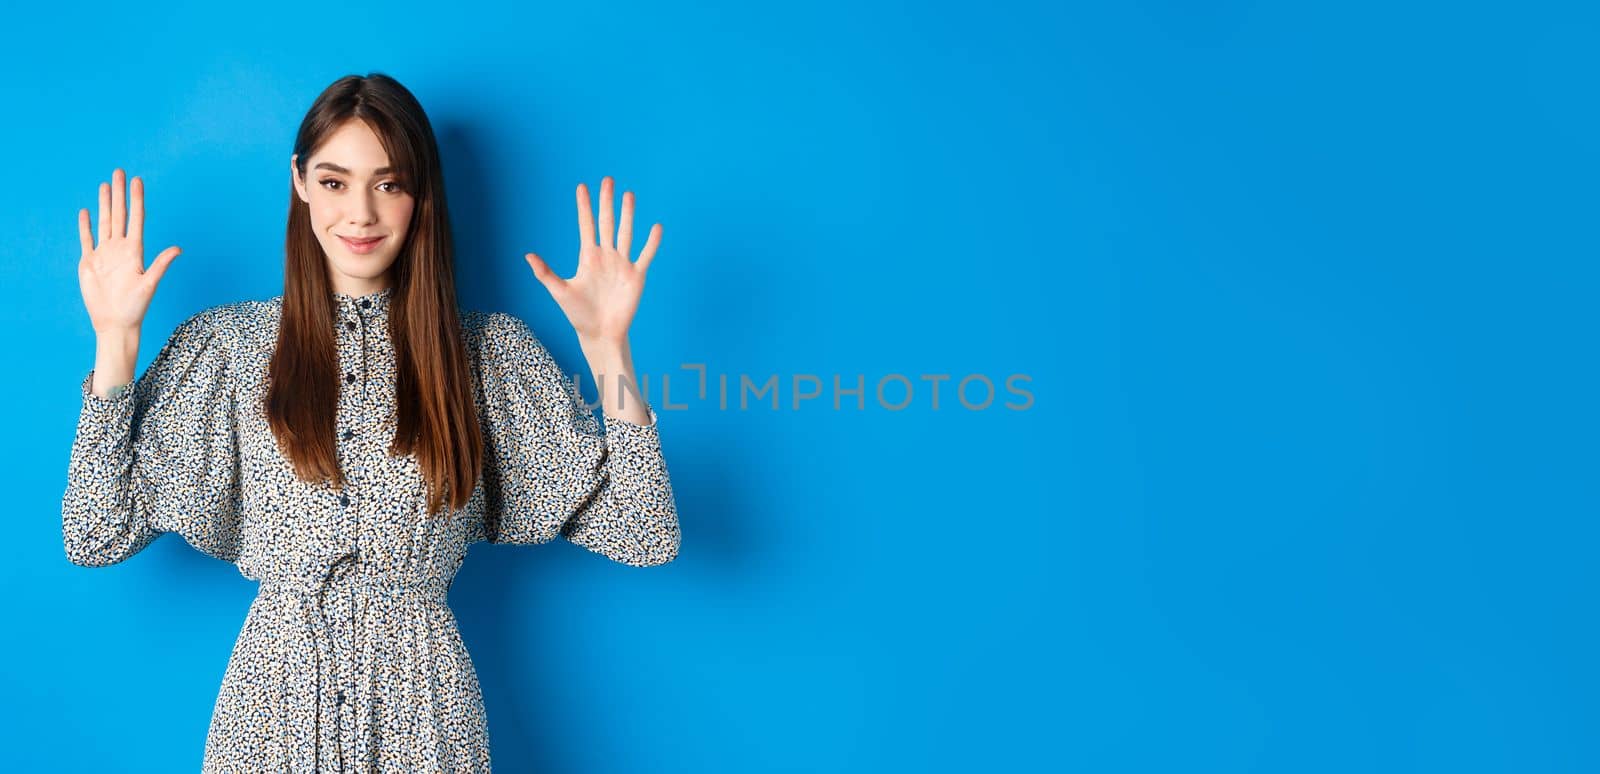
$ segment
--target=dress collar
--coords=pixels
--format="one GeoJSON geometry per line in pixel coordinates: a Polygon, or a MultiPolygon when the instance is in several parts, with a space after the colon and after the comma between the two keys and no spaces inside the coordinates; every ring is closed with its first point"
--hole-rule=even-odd
{"type": "Polygon", "coordinates": [[[386,314],[393,294],[393,286],[382,290],[359,296],[336,292],[331,294],[335,302],[338,312],[342,316],[348,313],[358,314],[365,317],[372,317],[386,314]]]}

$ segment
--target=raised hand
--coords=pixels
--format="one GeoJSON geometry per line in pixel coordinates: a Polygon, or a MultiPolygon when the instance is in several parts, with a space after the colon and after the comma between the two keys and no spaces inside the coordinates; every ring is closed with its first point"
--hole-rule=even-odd
{"type": "Polygon", "coordinates": [[[577,270],[574,277],[563,279],[534,252],[525,256],[534,273],[566,315],[582,342],[624,343],[641,296],[647,271],[659,244],[661,223],[654,224],[636,263],[630,259],[634,197],[631,191],[623,193],[620,226],[614,232],[613,179],[607,175],[601,182],[598,242],[588,188],[581,182],[576,191],[580,245],[577,270]]]}
{"type": "Polygon", "coordinates": [[[102,182],[99,188],[98,246],[91,235],[89,210],[79,209],[78,222],[82,254],[78,268],[81,293],[93,327],[98,336],[137,334],[156,288],[171,262],[182,250],[173,245],[158,255],[148,269],[144,265],[143,241],[144,201],[143,182],[137,175],[131,182],[131,205],[124,207],[124,170],[116,168],[110,184],[102,182]]]}

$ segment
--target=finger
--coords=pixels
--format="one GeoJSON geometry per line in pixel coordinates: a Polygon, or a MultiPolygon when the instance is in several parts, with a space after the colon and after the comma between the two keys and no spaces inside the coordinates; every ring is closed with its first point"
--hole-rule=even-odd
{"type": "Polygon", "coordinates": [[[599,232],[600,246],[615,249],[615,220],[613,204],[613,191],[614,181],[609,175],[602,179],[600,194],[599,232]]]}
{"type": "Polygon", "coordinates": [[[581,242],[580,247],[588,247],[596,244],[595,228],[594,224],[591,201],[585,184],[581,183],[577,186],[576,199],[581,242]]]}
{"type": "Polygon", "coordinates": [[[632,192],[625,192],[622,198],[621,217],[617,240],[617,250],[625,259],[630,257],[632,224],[634,205],[634,198],[632,192]]]}
{"type": "Polygon", "coordinates": [[[103,245],[111,237],[110,211],[111,207],[110,194],[110,187],[108,183],[102,182],[99,188],[99,211],[98,228],[99,244],[103,245]]]}
{"type": "Polygon", "coordinates": [[[638,266],[641,271],[647,271],[652,261],[659,243],[662,227],[660,223],[656,223],[653,227],[642,250],[640,258],[637,263],[638,266]]]}
{"type": "Polygon", "coordinates": [[[177,255],[181,253],[181,249],[176,246],[171,246],[158,255],[151,265],[145,272],[151,284],[158,284],[164,276],[168,268],[177,255]]]}
{"type": "Polygon", "coordinates": [[[111,211],[112,221],[112,236],[120,237],[125,235],[126,219],[126,213],[125,190],[126,186],[125,173],[119,168],[113,171],[112,186],[111,211]]]}
{"type": "Polygon", "coordinates": [[[566,281],[550,268],[546,262],[534,253],[527,253],[525,257],[536,277],[544,286],[554,294],[557,288],[565,285],[566,281]]]}
{"type": "Polygon", "coordinates": [[[136,176],[131,179],[130,212],[127,228],[127,235],[129,239],[138,242],[142,241],[142,227],[144,216],[144,204],[143,183],[140,177],[136,176]]]}
{"type": "Polygon", "coordinates": [[[78,221],[80,244],[85,257],[94,251],[94,243],[90,225],[90,216],[87,208],[80,208],[78,212],[78,221]]]}

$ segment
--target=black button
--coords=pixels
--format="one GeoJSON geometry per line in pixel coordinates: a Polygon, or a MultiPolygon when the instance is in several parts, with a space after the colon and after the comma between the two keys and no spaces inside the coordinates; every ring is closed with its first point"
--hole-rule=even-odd
{"type": "Polygon", "coordinates": [[[347,495],[341,495],[339,501],[341,506],[347,506],[351,503],[347,495]]]}
{"type": "Polygon", "coordinates": [[[371,303],[369,299],[362,299],[360,303],[363,308],[369,308],[371,303]]]}
{"type": "Polygon", "coordinates": [[[357,326],[355,322],[351,321],[346,321],[346,328],[352,331],[356,330],[357,326]]]}
{"type": "Polygon", "coordinates": [[[356,380],[356,375],[352,372],[346,374],[346,379],[347,383],[353,384],[356,380]]]}
{"type": "Polygon", "coordinates": [[[347,430],[341,435],[344,440],[350,440],[354,435],[353,431],[347,430]]]}
{"type": "Polygon", "coordinates": [[[344,691],[340,690],[336,696],[336,703],[343,705],[345,698],[344,691]]]}

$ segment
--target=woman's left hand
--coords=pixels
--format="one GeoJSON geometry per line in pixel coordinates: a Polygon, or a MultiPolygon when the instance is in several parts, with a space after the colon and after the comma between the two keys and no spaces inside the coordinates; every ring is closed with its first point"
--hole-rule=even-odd
{"type": "Polygon", "coordinates": [[[659,243],[661,223],[654,224],[637,261],[630,260],[634,198],[631,191],[623,193],[620,228],[614,225],[613,204],[614,180],[608,175],[601,182],[598,242],[587,186],[581,182],[577,187],[576,198],[581,243],[575,277],[563,279],[536,254],[530,252],[525,256],[534,273],[563,311],[583,342],[621,343],[626,341],[628,330],[642,294],[647,271],[659,243]]]}

